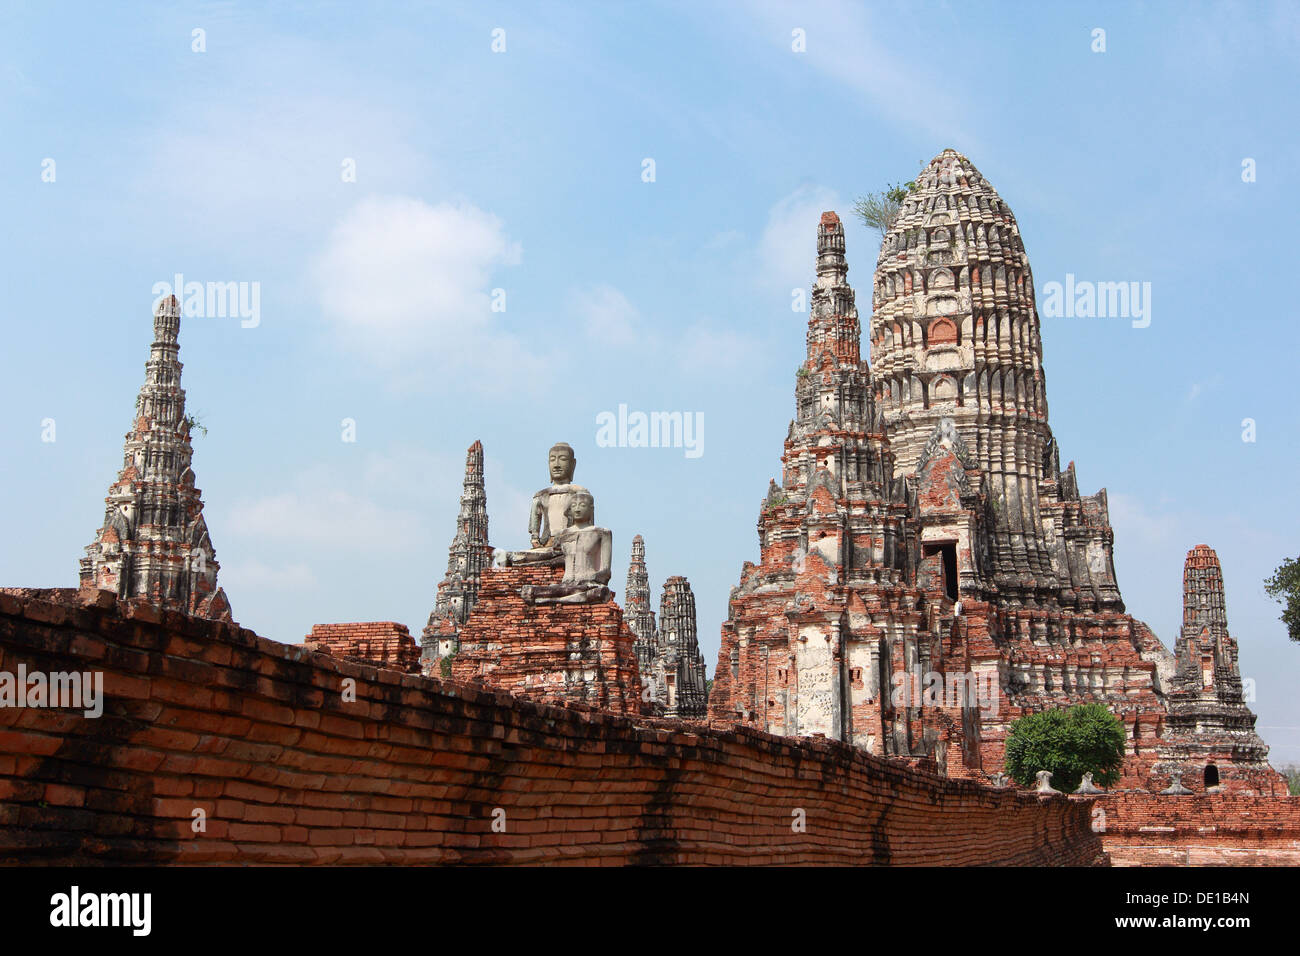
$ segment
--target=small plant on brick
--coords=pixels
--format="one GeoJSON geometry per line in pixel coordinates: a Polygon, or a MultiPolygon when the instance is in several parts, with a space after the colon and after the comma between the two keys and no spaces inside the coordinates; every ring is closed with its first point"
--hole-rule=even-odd
{"type": "Polygon", "coordinates": [[[444,679],[450,679],[452,675],[452,660],[455,655],[448,655],[440,659],[439,664],[440,676],[444,679]]]}
{"type": "Polygon", "coordinates": [[[1125,732],[1122,724],[1102,703],[1090,703],[1067,708],[1047,710],[1020,718],[1012,723],[1005,745],[1005,768],[1018,785],[1028,787],[1034,784],[1037,771],[1048,770],[1053,774],[1052,787],[1065,792],[1073,792],[1079,785],[1085,772],[1092,772],[1095,783],[1103,787],[1111,786],[1119,779],[1125,748],[1125,732]]]}
{"type": "Polygon", "coordinates": [[[893,184],[881,192],[868,194],[858,198],[854,204],[854,212],[864,224],[878,230],[883,234],[891,228],[898,216],[903,203],[909,194],[917,189],[916,182],[908,182],[901,185],[893,184]]]}
{"type": "Polygon", "coordinates": [[[1281,768],[1286,777],[1288,786],[1288,791],[1291,796],[1300,796],[1300,766],[1292,765],[1281,768]]]}

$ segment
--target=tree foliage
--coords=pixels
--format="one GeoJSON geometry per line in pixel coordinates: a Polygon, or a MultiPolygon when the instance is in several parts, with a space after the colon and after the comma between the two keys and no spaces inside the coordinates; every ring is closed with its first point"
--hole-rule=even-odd
{"type": "Polygon", "coordinates": [[[1280,618],[1286,626],[1289,638],[1293,641],[1300,642],[1300,558],[1286,559],[1264,583],[1267,594],[1282,604],[1284,608],[1280,618]]]}
{"type": "Polygon", "coordinates": [[[1063,709],[1053,709],[1025,716],[1013,722],[1005,742],[1005,768],[1017,784],[1028,787],[1034,783],[1037,771],[1047,770],[1053,773],[1052,786],[1064,792],[1072,792],[1078,787],[1085,772],[1092,772],[1097,785],[1105,787],[1117,782],[1124,757],[1125,735],[1123,724],[1101,703],[1090,703],[1063,709]]]}

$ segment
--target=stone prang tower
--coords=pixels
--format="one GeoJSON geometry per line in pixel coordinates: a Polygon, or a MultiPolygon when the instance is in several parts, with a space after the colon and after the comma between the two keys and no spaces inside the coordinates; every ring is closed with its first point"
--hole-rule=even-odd
{"type": "Polygon", "coordinates": [[[179,360],[180,305],[174,295],[161,300],[154,314],[154,337],[144,383],[137,399],[133,425],[125,440],[123,466],[108,492],[103,524],[80,562],[80,586],[111,590],[121,598],[142,598],[159,607],[209,619],[230,620],[231,610],[224,591],[217,586],[218,565],[203,514],[203,504],[192,467],[191,421],[185,414],[185,391],[180,387],[182,365],[179,360]]]}
{"type": "Polygon", "coordinates": [[[666,716],[692,719],[705,717],[707,713],[707,699],[705,665],[698,643],[695,599],[687,579],[681,576],[671,576],[664,584],[660,607],[658,648],[655,672],[666,716]]]}
{"type": "Polygon", "coordinates": [[[468,448],[456,533],[450,546],[447,571],[437,590],[435,606],[422,633],[422,666],[429,672],[437,660],[454,656],[459,648],[459,635],[477,600],[482,572],[491,565],[493,550],[488,542],[488,516],[486,506],[483,447],[480,441],[476,441],[468,448]]]}
{"type": "Polygon", "coordinates": [[[924,168],[882,243],[874,279],[872,319],[870,325],[874,391],[894,456],[897,477],[915,471],[939,423],[949,420],[985,479],[993,513],[988,541],[991,578],[981,592],[1028,606],[1061,604],[1108,610],[1124,610],[1115,580],[1105,494],[1080,499],[1073,467],[1061,474],[1057,446],[1049,426],[1040,334],[1031,269],[1016,219],[995,189],[965,157],[949,148],[924,168]]]}
{"type": "Polygon", "coordinates": [[[1190,771],[1201,778],[1184,781],[1194,787],[1265,785],[1271,772],[1267,759],[1269,749],[1254,730],[1256,718],[1247,705],[1239,669],[1237,642],[1228,634],[1222,573],[1216,552],[1202,543],[1188,552],[1184,570],[1184,622],[1175,646],[1176,670],[1171,682],[1164,735],[1168,743],[1156,772],[1190,771]]]}
{"type": "Polygon", "coordinates": [[[673,575],[664,583],[658,625],[650,604],[650,592],[643,537],[637,534],[633,541],[628,573],[624,619],[635,638],[635,650],[644,691],[648,691],[648,703],[654,712],[681,719],[703,719],[707,714],[706,667],[698,642],[695,600],[687,578],[673,575]]]}
{"type": "Polygon", "coordinates": [[[1191,785],[1265,794],[1285,793],[1285,780],[1269,767],[1242,692],[1235,642],[1227,635],[1218,562],[1209,549],[1196,548],[1188,559],[1185,626],[1172,655],[1146,625],[1127,614],[1116,581],[1106,491],[1081,496],[1073,462],[1063,469],[1048,419],[1039,322],[1028,258],[1013,213],[969,160],[947,149],[923,168],[883,238],[873,278],[870,369],[859,353],[860,326],[839,217],[826,211],[817,224],[815,273],[804,360],[795,377],[795,416],[786,435],[781,481],[772,481],[758,517],[759,562],[746,562],[730,599],[709,706],[711,719],[738,722],[783,735],[823,735],[881,754],[927,765],[949,775],[990,779],[1001,770],[1010,727],[1023,715],[1085,703],[1102,703],[1124,726],[1127,752],[1118,786],[1164,789],[1175,771],[1191,785]]]}
{"type": "Polygon", "coordinates": [[[643,675],[648,674],[654,659],[656,635],[655,615],[650,604],[650,592],[648,574],[645,561],[645,547],[643,537],[638,534],[633,539],[626,586],[624,608],[624,619],[635,638],[636,655],[643,675]]]}

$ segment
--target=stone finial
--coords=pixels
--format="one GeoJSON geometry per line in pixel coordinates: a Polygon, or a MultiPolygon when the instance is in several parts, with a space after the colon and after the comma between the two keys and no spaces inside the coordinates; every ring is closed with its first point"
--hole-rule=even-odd
{"type": "Polygon", "coordinates": [[[1171,781],[1169,787],[1159,793],[1163,795],[1188,795],[1193,792],[1182,784],[1183,771],[1172,771],[1170,775],[1171,781]]]}
{"type": "Polygon", "coordinates": [[[1085,772],[1080,784],[1074,793],[1079,794],[1099,794],[1104,792],[1104,790],[1094,785],[1093,780],[1093,772],[1085,772]]]}
{"type": "Polygon", "coordinates": [[[1042,794],[1058,794],[1062,792],[1051,787],[1051,781],[1053,776],[1052,772],[1045,770],[1041,770],[1036,773],[1036,792],[1042,794]]]}
{"type": "Polygon", "coordinates": [[[1008,775],[1003,772],[997,772],[989,775],[989,780],[992,786],[1000,788],[1006,787],[1008,783],[1008,775]]]}
{"type": "Polygon", "coordinates": [[[1207,627],[1216,632],[1226,631],[1226,617],[1222,571],[1217,555],[1208,545],[1200,544],[1189,551],[1186,557],[1184,571],[1184,628],[1188,633],[1197,632],[1207,627]]]}

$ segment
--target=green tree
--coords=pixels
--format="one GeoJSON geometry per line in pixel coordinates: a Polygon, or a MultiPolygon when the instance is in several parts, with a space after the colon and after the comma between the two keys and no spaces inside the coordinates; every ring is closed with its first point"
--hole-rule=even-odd
{"type": "Polygon", "coordinates": [[[1280,619],[1285,623],[1289,637],[1292,641],[1300,642],[1300,558],[1285,560],[1265,582],[1266,593],[1285,607],[1280,619]]]}
{"type": "Polygon", "coordinates": [[[1051,770],[1053,788],[1069,793],[1078,787],[1085,772],[1093,772],[1095,784],[1103,787],[1110,786],[1118,780],[1125,749],[1125,732],[1122,724],[1102,703],[1092,703],[1061,709],[1048,710],[1023,717],[1013,722],[1005,742],[1005,768],[1021,787],[1033,785],[1037,771],[1051,770]]]}

